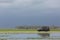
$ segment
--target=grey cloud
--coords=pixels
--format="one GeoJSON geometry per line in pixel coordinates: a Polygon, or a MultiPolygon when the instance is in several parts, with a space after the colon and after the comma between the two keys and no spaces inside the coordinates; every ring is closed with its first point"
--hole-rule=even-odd
{"type": "Polygon", "coordinates": [[[3,2],[3,6],[1,3],[0,6],[0,20],[1,18],[0,25],[4,26],[3,25],[5,26],[14,25],[12,26],[16,25],[14,26],[19,25],[22,24],[20,25],[27,24],[43,24],[41,25],[46,24],[46,25],[49,24],[59,24],[60,17],[59,19],[60,15],[60,7],[59,3],[60,5],[60,0],[23,0],[25,1],[21,0],[15,0],[11,3],[6,3],[4,4],[3,2]],[[56,18],[57,18],[57,19],[56,20],[56,18]],[[33,22],[32,23],[32,21],[33,21],[33,22]],[[56,23],[56,21],[57,21],[57,22],[56,23]],[[12,24],[12,22],[13,22],[13,23],[12,24]],[[9,24],[10,25],[8,25],[8,24],[9,24]]]}
{"type": "Polygon", "coordinates": [[[56,1],[56,0],[33,0],[33,1],[31,0],[29,4],[29,1],[26,0],[27,3],[26,3],[26,6],[24,6],[24,2],[22,2],[22,6],[21,3],[18,3],[17,7],[14,3],[13,6],[10,6],[11,9],[10,11],[11,13],[13,12],[16,15],[16,14],[21,16],[44,16],[44,15],[46,16],[50,14],[54,14],[55,13],[55,14],[58,12],[60,13],[58,9],[60,9],[59,5],[60,6],[58,1],[60,0],[58,0],[56,1]],[[54,4],[54,3],[57,3],[57,4],[54,4]],[[12,9],[14,9],[13,11],[12,9]],[[12,12],[11,11],[12,10],[12,12]],[[58,3],[57,2],[58,2],[58,3]],[[57,5],[58,4],[58,5],[57,5]],[[57,10],[57,11],[56,11],[57,10]]]}

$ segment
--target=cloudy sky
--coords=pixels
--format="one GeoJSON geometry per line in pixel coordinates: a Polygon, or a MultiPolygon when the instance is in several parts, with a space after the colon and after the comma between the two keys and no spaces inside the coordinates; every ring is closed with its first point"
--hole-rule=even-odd
{"type": "Polygon", "coordinates": [[[0,27],[13,27],[21,25],[54,25],[52,24],[56,25],[60,25],[60,0],[0,0],[0,27]]]}

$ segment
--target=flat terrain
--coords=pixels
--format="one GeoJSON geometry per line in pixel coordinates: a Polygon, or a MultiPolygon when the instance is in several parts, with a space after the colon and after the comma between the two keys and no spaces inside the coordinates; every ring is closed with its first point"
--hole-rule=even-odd
{"type": "Polygon", "coordinates": [[[27,29],[29,30],[23,29],[0,29],[0,33],[51,33],[60,32],[59,30],[54,30],[46,31],[42,31],[38,32],[38,31],[34,29],[35,30],[27,29]]]}

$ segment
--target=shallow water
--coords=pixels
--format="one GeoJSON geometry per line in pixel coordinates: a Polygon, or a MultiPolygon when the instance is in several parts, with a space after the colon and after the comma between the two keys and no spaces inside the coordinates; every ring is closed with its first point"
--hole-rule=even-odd
{"type": "Polygon", "coordinates": [[[32,34],[7,34],[9,33],[6,34],[2,33],[4,34],[0,34],[0,40],[41,40],[39,39],[44,40],[60,40],[60,33],[44,33],[32,34]]]}

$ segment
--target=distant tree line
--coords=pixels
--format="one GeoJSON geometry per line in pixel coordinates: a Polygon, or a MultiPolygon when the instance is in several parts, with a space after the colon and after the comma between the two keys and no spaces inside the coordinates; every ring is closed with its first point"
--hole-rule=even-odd
{"type": "Polygon", "coordinates": [[[17,29],[37,29],[43,27],[50,27],[48,26],[16,26],[17,29]]]}

